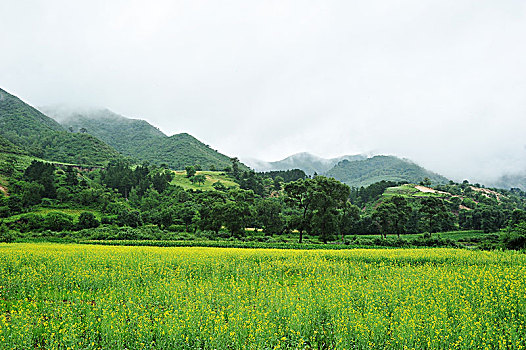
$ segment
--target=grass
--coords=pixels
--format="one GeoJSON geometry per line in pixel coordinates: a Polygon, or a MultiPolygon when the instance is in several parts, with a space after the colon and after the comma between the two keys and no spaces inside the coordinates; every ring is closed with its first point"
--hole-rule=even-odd
{"type": "Polygon", "coordinates": [[[206,179],[204,184],[192,184],[190,180],[186,176],[186,171],[174,171],[174,179],[172,180],[172,184],[177,185],[187,190],[187,189],[208,191],[210,190],[214,190],[213,184],[218,181],[227,187],[239,187],[239,185],[232,180],[228,175],[223,172],[215,171],[198,171],[197,174],[205,175],[206,179]]]}
{"type": "Polygon", "coordinates": [[[9,221],[16,221],[21,217],[30,213],[38,214],[43,216],[51,212],[61,212],[78,218],[82,212],[90,212],[94,214],[98,221],[101,219],[102,215],[99,211],[91,209],[84,209],[86,208],[81,209],[59,208],[36,207],[30,212],[15,215],[8,217],[9,221]]]}
{"type": "Polygon", "coordinates": [[[369,349],[520,348],[526,346],[524,335],[526,322],[526,255],[513,252],[489,252],[452,249],[360,249],[345,251],[312,250],[308,251],[210,248],[114,247],[48,243],[44,244],[0,244],[0,342],[3,348],[24,349],[274,349],[369,349]]]}
{"type": "Polygon", "coordinates": [[[384,197],[389,197],[397,195],[408,198],[421,197],[445,197],[445,195],[440,193],[423,192],[415,188],[415,185],[411,184],[404,184],[404,185],[393,187],[387,188],[383,194],[384,197]]]}

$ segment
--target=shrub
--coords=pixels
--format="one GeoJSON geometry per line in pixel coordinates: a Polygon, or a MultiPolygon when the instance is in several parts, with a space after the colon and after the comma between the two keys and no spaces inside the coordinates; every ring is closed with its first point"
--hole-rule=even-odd
{"type": "Polygon", "coordinates": [[[74,224],[73,225],[74,220],[72,216],[61,212],[50,212],[45,216],[44,223],[44,227],[52,231],[58,231],[69,230],[73,228],[74,224]]]}
{"type": "Polygon", "coordinates": [[[185,232],[185,225],[180,225],[172,224],[174,225],[170,225],[167,229],[172,232],[185,232]]]}
{"type": "Polygon", "coordinates": [[[510,249],[517,250],[526,249],[526,221],[522,221],[515,225],[511,230],[511,232],[503,237],[503,244],[506,249],[510,249]]]}
{"type": "Polygon", "coordinates": [[[123,226],[128,226],[136,228],[137,227],[141,226],[143,222],[141,214],[138,210],[133,210],[123,209],[125,210],[121,210],[117,216],[117,221],[118,225],[123,226]]]}
{"type": "Polygon", "coordinates": [[[88,228],[95,228],[99,226],[100,222],[96,219],[94,214],[90,212],[82,212],[79,217],[78,221],[77,226],[79,229],[88,228]]]}
{"type": "Polygon", "coordinates": [[[116,224],[117,216],[115,215],[110,215],[108,216],[102,216],[101,219],[101,224],[107,225],[111,225],[116,224]]]}
{"type": "Polygon", "coordinates": [[[5,224],[5,223],[2,222],[0,225],[0,242],[9,243],[13,242],[15,240],[15,236],[14,235],[5,224]]]}
{"type": "Polygon", "coordinates": [[[504,245],[506,249],[518,250],[525,249],[526,247],[526,235],[522,235],[515,233],[510,233],[504,237],[504,245]]]}
{"type": "Polygon", "coordinates": [[[20,232],[35,231],[39,231],[44,228],[44,217],[41,215],[34,213],[29,213],[22,215],[18,221],[18,225],[17,225],[20,232]]]}

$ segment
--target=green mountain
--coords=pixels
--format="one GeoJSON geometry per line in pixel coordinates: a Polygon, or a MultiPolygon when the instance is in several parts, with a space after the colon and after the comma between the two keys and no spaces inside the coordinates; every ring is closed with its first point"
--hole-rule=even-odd
{"type": "Polygon", "coordinates": [[[298,153],[281,160],[272,162],[267,162],[254,159],[247,159],[246,162],[249,166],[258,171],[268,171],[285,170],[298,169],[302,170],[307,174],[311,175],[315,173],[320,174],[324,173],[334,167],[338,163],[343,160],[347,160],[351,161],[367,159],[364,155],[349,155],[328,159],[319,157],[306,152],[298,153]]]}
{"type": "MultiPolygon", "coordinates": [[[[102,140],[117,150],[122,154],[140,161],[146,161],[152,164],[165,164],[174,169],[182,169],[186,166],[199,164],[203,169],[223,169],[231,165],[231,158],[212,149],[189,134],[184,133],[168,136],[144,120],[126,118],[106,109],[79,110],[73,111],[58,107],[42,107],[41,109],[61,123],[63,127],[74,132],[84,132],[92,135],[102,140]]],[[[241,169],[248,169],[245,165],[241,165],[241,169]]]]}
{"type": "Polygon", "coordinates": [[[427,170],[408,160],[402,159],[392,156],[376,156],[362,160],[358,160],[354,161],[344,160],[340,162],[323,175],[332,177],[353,187],[367,186],[374,183],[382,180],[391,181],[402,181],[410,183],[417,183],[421,181],[425,178],[429,178],[434,185],[439,184],[447,183],[449,180],[442,176],[427,170]]]}
{"type": "Polygon", "coordinates": [[[90,165],[101,165],[110,160],[118,157],[118,153],[113,149],[98,139],[90,135],[69,133],[58,123],[16,97],[0,89],[0,134],[10,145],[26,152],[30,155],[51,161],[90,165]]]}

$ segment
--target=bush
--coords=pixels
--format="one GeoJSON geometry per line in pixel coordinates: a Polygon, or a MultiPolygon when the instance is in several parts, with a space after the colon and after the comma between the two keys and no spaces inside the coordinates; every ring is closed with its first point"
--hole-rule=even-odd
{"type": "Polygon", "coordinates": [[[107,225],[111,225],[116,224],[117,220],[117,216],[115,215],[111,215],[107,216],[102,216],[101,219],[101,224],[107,225]]]}
{"type": "Polygon", "coordinates": [[[121,211],[120,211],[118,215],[117,216],[117,221],[118,225],[123,226],[129,226],[135,228],[140,227],[143,223],[143,222],[141,214],[138,210],[130,210],[126,209],[121,211]]]}
{"type": "Polygon", "coordinates": [[[34,213],[28,213],[23,215],[22,215],[18,221],[17,219],[17,225],[20,232],[35,231],[39,231],[43,229],[44,227],[44,217],[41,215],[34,213]]]}
{"type": "Polygon", "coordinates": [[[78,221],[77,226],[79,229],[88,228],[95,228],[99,226],[100,222],[96,219],[94,214],[90,212],[82,212],[79,217],[78,221]]]}
{"type": "Polygon", "coordinates": [[[14,235],[5,224],[6,223],[1,223],[0,226],[0,242],[8,243],[12,243],[15,239],[15,237],[14,235]]]}
{"type": "Polygon", "coordinates": [[[526,221],[522,221],[513,227],[512,231],[508,235],[504,236],[503,242],[505,249],[510,249],[517,250],[526,249],[526,221]]]}
{"type": "Polygon", "coordinates": [[[185,232],[185,225],[180,225],[172,224],[174,225],[170,225],[167,229],[171,232],[185,232]]]}
{"type": "Polygon", "coordinates": [[[517,250],[526,249],[526,235],[522,235],[515,233],[511,233],[507,235],[506,235],[503,240],[504,246],[506,249],[517,250]]]}
{"type": "Polygon", "coordinates": [[[170,238],[165,232],[161,230],[155,225],[148,225],[137,228],[125,227],[103,227],[79,230],[75,235],[78,238],[97,240],[158,240],[170,238]]]}
{"type": "Polygon", "coordinates": [[[74,227],[73,221],[74,223],[74,218],[70,215],[60,212],[51,212],[45,216],[44,223],[44,228],[48,229],[52,231],[58,231],[69,230],[74,227]]]}

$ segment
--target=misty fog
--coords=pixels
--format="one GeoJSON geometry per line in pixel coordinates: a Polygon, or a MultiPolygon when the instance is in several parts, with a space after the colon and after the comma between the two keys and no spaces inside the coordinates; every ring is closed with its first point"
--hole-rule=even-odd
{"type": "Polygon", "coordinates": [[[102,106],[127,117],[145,119],[167,134],[187,132],[225,154],[271,161],[305,150],[326,158],[347,154],[391,154],[411,159],[427,168],[457,180],[487,181],[503,174],[526,170],[526,43],[526,3],[522,1],[368,1],[110,1],[73,2],[64,0],[48,1],[27,1],[4,2],[0,14],[0,86],[35,106],[61,104],[73,106],[102,106]]]}

